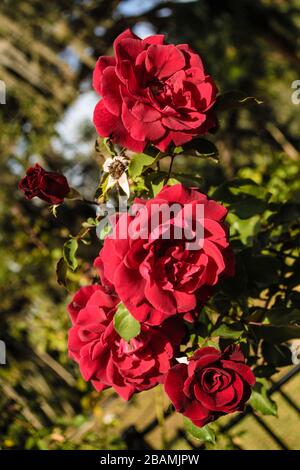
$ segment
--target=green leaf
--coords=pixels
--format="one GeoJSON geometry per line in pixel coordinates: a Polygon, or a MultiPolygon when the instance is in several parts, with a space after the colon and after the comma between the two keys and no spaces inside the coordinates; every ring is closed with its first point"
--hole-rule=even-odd
{"type": "Polygon", "coordinates": [[[288,202],[281,205],[276,212],[269,217],[268,221],[273,223],[277,225],[282,224],[289,223],[293,222],[292,223],[300,217],[300,205],[288,202]]]}
{"type": "Polygon", "coordinates": [[[251,105],[259,105],[264,102],[252,96],[248,96],[244,92],[236,90],[231,90],[233,91],[228,91],[218,96],[216,104],[214,108],[218,111],[231,110],[231,109],[242,108],[251,105]]]}
{"type": "Polygon", "coordinates": [[[212,158],[218,160],[219,153],[217,147],[212,142],[202,138],[198,138],[193,140],[181,147],[177,147],[175,150],[175,153],[180,155],[193,156],[203,158],[212,158]]]}
{"type": "Polygon", "coordinates": [[[229,224],[231,228],[232,232],[237,233],[237,234],[244,245],[251,245],[251,241],[255,235],[259,232],[261,226],[260,221],[261,223],[261,218],[259,215],[255,215],[252,217],[243,220],[236,215],[230,212],[226,219],[229,224]]]}
{"type": "Polygon", "coordinates": [[[166,173],[162,172],[154,172],[149,175],[147,175],[146,182],[146,183],[149,187],[152,193],[152,197],[154,197],[159,193],[162,188],[164,184],[164,180],[166,176],[166,173]]]}
{"type": "Polygon", "coordinates": [[[137,153],[139,154],[135,154],[131,157],[128,169],[128,172],[131,177],[134,178],[141,175],[144,170],[145,169],[150,166],[155,162],[156,158],[146,154],[142,153],[137,153]]]}
{"type": "Polygon", "coordinates": [[[111,224],[107,223],[104,227],[103,226],[99,233],[97,231],[97,234],[100,240],[104,240],[105,237],[112,231],[112,227],[111,224]]]}
{"type": "Polygon", "coordinates": [[[82,223],[82,227],[87,228],[91,228],[97,226],[99,222],[96,218],[89,217],[86,221],[82,223]]]}
{"type": "Polygon", "coordinates": [[[264,415],[268,415],[277,416],[277,406],[275,402],[267,395],[266,381],[262,379],[256,383],[253,389],[249,402],[253,409],[263,414],[264,415]]]}
{"type": "Polygon", "coordinates": [[[172,172],[173,176],[179,181],[183,184],[188,187],[191,186],[203,186],[203,177],[202,177],[198,174],[191,174],[179,172],[172,172]]]}
{"type": "Polygon", "coordinates": [[[264,339],[273,344],[278,344],[282,343],[291,339],[300,338],[300,326],[290,325],[286,326],[282,325],[283,326],[277,326],[262,324],[263,325],[255,324],[250,322],[249,325],[254,334],[257,339],[264,339]]]}
{"type": "Polygon", "coordinates": [[[267,190],[262,186],[257,185],[257,183],[252,180],[243,179],[239,179],[234,181],[229,185],[230,189],[230,192],[234,195],[240,195],[241,191],[244,194],[250,195],[260,199],[265,199],[267,194],[267,190]]]}
{"type": "Polygon", "coordinates": [[[243,330],[239,330],[235,329],[235,327],[231,325],[228,325],[224,323],[220,325],[217,329],[212,332],[211,337],[215,337],[219,336],[223,338],[236,339],[240,338],[243,333],[243,330]]]}
{"type": "Polygon", "coordinates": [[[64,244],[63,249],[63,255],[64,259],[68,266],[69,267],[74,271],[78,266],[78,262],[76,258],[76,253],[78,249],[78,242],[75,238],[71,238],[64,244]]]}
{"type": "Polygon", "coordinates": [[[262,199],[264,199],[267,193],[266,189],[259,185],[254,181],[248,178],[236,178],[234,179],[223,183],[213,191],[211,197],[215,199],[221,200],[224,202],[229,203],[237,201],[240,199],[240,194],[250,195],[262,199]]]}
{"type": "Polygon", "coordinates": [[[132,192],[137,196],[140,195],[145,192],[147,193],[149,190],[145,182],[144,176],[137,176],[139,177],[135,177],[131,187],[132,192]]]}
{"type": "Polygon", "coordinates": [[[95,151],[101,155],[103,157],[108,158],[115,155],[113,144],[110,140],[109,138],[103,138],[99,137],[96,139],[95,146],[95,151]]]}
{"type": "Polygon", "coordinates": [[[114,327],[117,332],[121,337],[127,341],[139,335],[141,331],[141,326],[139,322],[135,319],[122,303],[119,305],[114,317],[114,327]]]}
{"type": "Polygon", "coordinates": [[[194,438],[200,440],[204,442],[208,442],[214,444],[215,444],[216,441],[216,437],[214,432],[212,428],[208,425],[204,426],[200,428],[193,424],[188,418],[184,417],[184,425],[187,432],[194,438]]]}
{"type": "Polygon", "coordinates": [[[212,198],[220,201],[223,203],[228,204],[230,212],[236,214],[241,219],[247,219],[253,217],[254,215],[261,214],[269,207],[267,202],[270,196],[268,192],[263,188],[250,179],[235,179],[224,183],[217,188],[215,190],[211,196],[212,198]]]}
{"type": "Polygon", "coordinates": [[[283,367],[292,364],[292,360],[291,351],[289,347],[285,345],[272,344],[267,341],[262,341],[262,353],[264,358],[269,365],[276,367],[283,367]]]}
{"type": "Polygon", "coordinates": [[[241,219],[247,219],[253,217],[254,215],[261,214],[266,211],[267,207],[267,202],[259,199],[250,195],[245,197],[240,201],[230,204],[230,210],[234,213],[241,219]]]}
{"type": "Polygon", "coordinates": [[[273,375],[279,371],[273,366],[265,365],[260,365],[262,366],[257,366],[253,371],[256,377],[261,378],[269,378],[273,375]]]}
{"type": "Polygon", "coordinates": [[[63,257],[61,257],[56,266],[56,271],[57,281],[59,285],[62,285],[66,287],[67,281],[67,265],[63,257]]]}
{"type": "Polygon", "coordinates": [[[265,317],[269,320],[272,325],[285,325],[292,324],[297,323],[295,324],[300,324],[300,309],[295,308],[277,307],[272,307],[272,308],[266,311],[265,312],[265,317]]]}
{"type": "MultiPolygon", "coordinates": [[[[150,189],[152,193],[152,197],[155,197],[160,191],[163,188],[165,180],[167,173],[165,172],[151,172],[145,179],[145,181],[147,185],[150,189]]],[[[179,183],[181,182],[177,179],[172,177],[168,179],[168,185],[171,186],[179,183]]]]}
{"type": "Polygon", "coordinates": [[[273,283],[278,282],[278,278],[280,269],[280,261],[274,256],[269,255],[265,255],[249,256],[248,249],[244,254],[244,262],[247,274],[249,279],[256,285],[261,288],[268,287],[273,283]]]}

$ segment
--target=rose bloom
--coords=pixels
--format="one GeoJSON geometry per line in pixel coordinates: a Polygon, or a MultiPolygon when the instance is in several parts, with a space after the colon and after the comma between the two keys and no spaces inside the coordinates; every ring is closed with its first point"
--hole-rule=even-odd
{"type": "Polygon", "coordinates": [[[196,351],[187,364],[178,364],[171,368],[166,377],[164,386],[167,394],[178,412],[189,418],[196,426],[201,427],[225,414],[243,410],[246,402],[250,398],[251,390],[255,383],[255,378],[249,366],[245,364],[244,357],[238,346],[232,346],[222,352],[212,347],[205,347],[196,351]]]}
{"type": "Polygon", "coordinates": [[[179,346],[185,332],[183,323],[179,320],[164,323],[159,327],[154,328],[146,325],[142,325],[140,334],[128,342],[121,338],[114,328],[113,318],[116,311],[119,300],[117,296],[110,294],[99,284],[82,288],[77,292],[68,308],[73,325],[69,332],[69,356],[79,364],[83,378],[87,381],[91,381],[96,390],[100,391],[111,386],[123,399],[127,400],[136,392],[149,389],[162,382],[166,373],[175,362],[175,355],[179,350],[179,346]]]}
{"type": "Polygon", "coordinates": [[[33,197],[37,197],[50,204],[61,204],[70,190],[66,177],[61,174],[54,172],[45,171],[39,164],[35,164],[35,166],[27,169],[25,178],[23,177],[18,186],[20,190],[24,192],[26,198],[31,200],[33,197]]]}
{"type": "Polygon", "coordinates": [[[217,122],[211,110],[216,98],[217,89],[211,77],[206,73],[201,58],[187,44],[175,45],[166,44],[164,35],[154,35],[142,40],[129,29],[118,36],[114,42],[114,56],[102,56],[98,59],[93,76],[93,87],[103,97],[96,106],[94,114],[94,124],[100,136],[111,138],[113,142],[137,152],[142,151],[148,143],[152,143],[162,151],[166,151],[171,144],[177,146],[185,143],[215,127],[217,122]]]}
{"type": "Polygon", "coordinates": [[[141,209],[135,216],[127,213],[121,213],[112,233],[105,238],[103,247],[95,263],[104,284],[113,285],[119,297],[134,317],[141,322],[157,325],[172,315],[181,314],[187,321],[193,321],[214,287],[222,277],[234,275],[234,259],[228,240],[228,229],[224,222],[227,212],[224,207],[196,190],[187,188],[179,184],[170,187],[166,185],[154,199],[146,200],[135,199],[135,203],[140,205],[141,209]],[[168,218],[144,238],[143,229],[151,225],[155,207],[171,207],[175,203],[184,208],[188,203],[192,209],[190,224],[195,223],[205,229],[198,249],[189,250],[183,229],[181,238],[172,235],[173,227],[182,227],[184,217],[176,216],[170,211],[168,218]],[[197,218],[197,206],[203,207],[205,217],[197,218]],[[141,236],[136,237],[136,231],[131,228],[135,225],[140,230],[141,236]],[[170,239],[164,239],[168,227],[170,231],[170,239]],[[128,230],[124,237],[123,230],[127,223],[128,230]]]}

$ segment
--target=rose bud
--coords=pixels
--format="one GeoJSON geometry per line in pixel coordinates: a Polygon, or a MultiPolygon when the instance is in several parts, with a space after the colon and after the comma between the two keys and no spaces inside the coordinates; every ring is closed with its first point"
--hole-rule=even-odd
{"type": "Polygon", "coordinates": [[[66,197],[70,190],[67,180],[62,174],[46,171],[37,163],[34,167],[30,167],[26,172],[26,176],[22,178],[18,186],[20,190],[24,192],[26,198],[30,200],[34,197],[38,197],[49,204],[58,204],[62,203],[65,197],[66,197]]]}

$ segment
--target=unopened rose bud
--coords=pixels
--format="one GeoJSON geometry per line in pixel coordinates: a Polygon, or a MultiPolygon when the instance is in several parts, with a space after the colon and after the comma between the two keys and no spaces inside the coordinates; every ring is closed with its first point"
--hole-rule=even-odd
{"type": "Polygon", "coordinates": [[[26,172],[26,176],[22,178],[18,186],[20,190],[24,192],[26,198],[31,199],[34,197],[38,197],[49,204],[58,204],[62,203],[65,197],[66,197],[70,190],[67,180],[64,176],[58,173],[46,171],[37,163],[34,167],[30,167],[26,172]]]}

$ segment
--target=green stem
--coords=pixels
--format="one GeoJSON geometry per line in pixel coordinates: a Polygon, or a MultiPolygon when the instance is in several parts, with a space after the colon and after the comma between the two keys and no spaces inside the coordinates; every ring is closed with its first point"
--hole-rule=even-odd
{"type": "Polygon", "coordinates": [[[164,185],[166,185],[167,184],[169,179],[170,179],[171,174],[174,160],[175,156],[176,155],[171,155],[171,159],[169,168],[168,173],[164,181],[164,185]]]}
{"type": "MultiPolygon", "coordinates": [[[[81,230],[77,235],[72,238],[74,238],[78,241],[81,241],[91,230],[95,228],[95,226],[91,227],[88,227],[81,230]]],[[[98,215],[96,218],[97,221],[100,221],[103,216],[102,215],[98,215]]]]}

